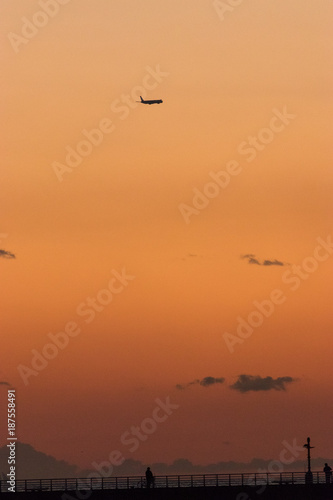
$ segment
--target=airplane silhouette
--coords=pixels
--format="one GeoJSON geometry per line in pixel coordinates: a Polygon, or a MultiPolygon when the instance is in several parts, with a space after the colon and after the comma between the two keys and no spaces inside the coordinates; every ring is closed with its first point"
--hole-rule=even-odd
{"type": "Polygon", "coordinates": [[[157,100],[144,100],[141,95],[140,97],[141,101],[136,101],[144,104],[150,104],[148,105],[155,104],[159,104],[164,102],[161,99],[157,100]]]}

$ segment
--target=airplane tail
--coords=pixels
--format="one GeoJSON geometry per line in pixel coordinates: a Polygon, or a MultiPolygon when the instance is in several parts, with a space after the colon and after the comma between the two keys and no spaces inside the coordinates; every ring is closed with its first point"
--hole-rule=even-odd
{"type": "Polygon", "coordinates": [[[141,97],[143,96],[140,96],[141,102],[144,102],[143,98],[141,97]]]}

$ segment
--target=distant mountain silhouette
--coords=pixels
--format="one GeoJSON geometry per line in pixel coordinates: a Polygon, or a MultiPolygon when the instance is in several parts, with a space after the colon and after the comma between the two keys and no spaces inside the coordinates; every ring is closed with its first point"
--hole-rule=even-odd
{"type": "MultiPolygon", "coordinates": [[[[69,464],[65,461],[57,459],[51,456],[35,450],[31,445],[18,442],[16,444],[16,475],[17,479],[53,478],[79,477],[82,473],[77,466],[69,464]]],[[[9,466],[7,462],[8,458],[8,449],[6,445],[0,448],[0,472],[7,474],[9,466]]]]}
{"type": "MultiPolygon", "coordinates": [[[[155,475],[186,474],[194,474],[256,472],[269,469],[268,467],[274,459],[270,460],[255,458],[250,462],[241,462],[229,461],[214,463],[206,465],[196,465],[187,459],[181,458],[176,460],[171,464],[161,462],[151,463],[147,464],[138,460],[130,459],[126,459],[119,467],[114,467],[113,476],[142,475],[143,476],[148,464],[155,475]]],[[[17,479],[70,478],[85,478],[89,473],[94,472],[98,475],[96,469],[84,470],[63,460],[58,460],[51,456],[35,450],[31,445],[18,442],[16,446],[16,457],[17,461],[16,466],[17,479]]],[[[306,461],[304,456],[304,460],[299,460],[287,465],[283,465],[283,471],[306,471],[306,461]]],[[[4,446],[0,448],[0,473],[6,474],[8,470],[7,457],[8,459],[8,448],[4,446]]],[[[313,471],[317,470],[322,471],[325,462],[333,464],[333,458],[313,458],[311,461],[313,471]]]]}
{"type": "MultiPolygon", "coordinates": [[[[221,474],[249,472],[268,471],[268,467],[270,467],[273,461],[276,462],[276,459],[267,460],[259,458],[255,458],[250,462],[241,462],[229,461],[213,463],[206,465],[196,465],[186,459],[177,459],[170,465],[163,463],[155,463],[149,464],[155,475],[180,474],[202,474],[217,473],[221,474]]],[[[297,471],[302,472],[306,470],[307,466],[306,461],[306,456],[303,460],[298,460],[288,465],[282,464],[284,471],[297,471]]],[[[323,458],[311,458],[312,471],[322,471],[325,462],[333,464],[333,459],[323,458]]],[[[142,464],[141,471],[144,470],[145,464],[142,464]]],[[[125,461],[122,467],[127,465],[125,461]]]]}

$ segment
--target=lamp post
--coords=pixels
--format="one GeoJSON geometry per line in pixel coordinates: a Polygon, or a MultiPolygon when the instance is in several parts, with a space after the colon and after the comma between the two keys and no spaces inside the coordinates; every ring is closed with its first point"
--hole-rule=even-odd
{"type": "Polygon", "coordinates": [[[315,448],[311,446],[310,445],[310,437],[307,438],[307,443],[303,445],[306,449],[307,447],[307,453],[308,469],[305,476],[305,480],[306,484],[312,484],[313,482],[313,475],[311,471],[311,464],[310,449],[315,448]]]}

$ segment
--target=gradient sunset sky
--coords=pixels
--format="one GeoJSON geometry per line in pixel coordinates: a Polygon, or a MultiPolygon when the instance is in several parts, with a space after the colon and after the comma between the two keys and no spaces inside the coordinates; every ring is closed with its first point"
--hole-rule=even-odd
{"type": "Polygon", "coordinates": [[[186,458],[198,464],[232,460],[242,462],[256,457],[278,459],[286,441],[302,444],[311,436],[314,456],[332,456],[332,285],[333,279],[332,62],[332,30],[333,8],[331,0],[245,0],[241,2],[202,0],[18,0],[12,3],[1,0],[2,114],[3,161],[1,171],[2,212],[0,234],[1,296],[1,445],[6,443],[6,400],[8,387],[15,387],[18,407],[17,432],[19,439],[50,455],[88,469],[94,461],[106,460],[113,449],[124,457],[151,463],[186,458]],[[141,94],[145,99],[163,99],[163,104],[145,105],[136,102],[141,94]],[[135,451],[133,432],[135,427],[141,427],[135,451]],[[173,409],[162,410],[168,401],[173,409]]]}

